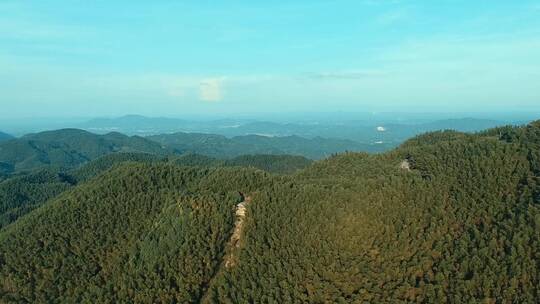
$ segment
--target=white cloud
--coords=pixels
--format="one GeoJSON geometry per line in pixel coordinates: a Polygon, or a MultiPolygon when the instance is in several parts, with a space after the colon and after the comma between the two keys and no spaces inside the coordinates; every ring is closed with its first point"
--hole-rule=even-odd
{"type": "Polygon", "coordinates": [[[3,93],[21,115],[27,115],[28,108],[55,110],[61,113],[87,111],[91,113],[106,113],[112,107],[118,114],[127,109],[145,109],[149,113],[170,113],[187,109],[192,112],[215,111],[300,111],[316,107],[322,111],[335,108],[344,109],[401,110],[443,111],[454,108],[475,110],[485,106],[501,109],[506,107],[538,109],[538,87],[540,58],[538,52],[540,41],[536,36],[523,33],[519,35],[492,35],[440,36],[429,39],[410,40],[392,47],[380,49],[370,63],[333,69],[329,67],[309,73],[301,71],[285,73],[256,73],[216,75],[212,74],[148,73],[110,73],[98,69],[89,71],[75,67],[71,68],[57,66],[0,53],[0,85],[3,93]],[[226,96],[227,102],[219,102],[226,96]]]}
{"type": "Polygon", "coordinates": [[[223,87],[222,89],[224,78],[207,78],[200,81],[199,87],[199,96],[200,100],[204,101],[213,102],[221,101],[223,97],[223,87]]]}

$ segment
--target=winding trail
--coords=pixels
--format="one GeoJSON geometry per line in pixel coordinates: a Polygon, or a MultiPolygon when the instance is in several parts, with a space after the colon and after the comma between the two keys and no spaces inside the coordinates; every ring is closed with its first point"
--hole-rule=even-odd
{"type": "Polygon", "coordinates": [[[235,254],[240,246],[240,241],[243,234],[246,212],[247,205],[251,203],[251,197],[246,196],[243,201],[237,204],[235,213],[236,219],[233,232],[227,244],[226,248],[228,248],[229,252],[224,258],[224,266],[228,269],[234,266],[236,262],[235,254]]]}
{"type": "Polygon", "coordinates": [[[228,270],[236,265],[238,253],[241,245],[241,239],[243,235],[245,223],[245,219],[247,215],[247,207],[251,202],[251,196],[245,196],[241,193],[243,200],[235,206],[235,221],[233,231],[229,239],[224,248],[226,253],[223,257],[221,262],[214,273],[212,277],[203,288],[203,294],[200,303],[210,303],[209,294],[208,292],[214,284],[214,282],[220,275],[224,271],[228,270]]]}

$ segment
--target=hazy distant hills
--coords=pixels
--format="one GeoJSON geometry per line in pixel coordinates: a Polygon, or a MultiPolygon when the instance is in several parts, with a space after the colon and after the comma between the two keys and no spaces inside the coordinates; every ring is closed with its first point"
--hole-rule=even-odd
{"type": "Polygon", "coordinates": [[[398,144],[411,137],[425,132],[449,129],[465,132],[477,131],[507,124],[507,121],[469,118],[428,121],[415,119],[405,120],[392,120],[388,118],[378,120],[351,120],[350,116],[341,121],[337,119],[327,120],[310,120],[291,123],[236,119],[218,120],[194,121],[170,118],[155,118],[133,115],[116,118],[95,119],[81,125],[78,127],[97,133],[105,133],[113,131],[121,132],[126,134],[147,135],[182,132],[216,134],[228,137],[251,135],[260,135],[277,137],[292,136],[298,136],[310,139],[315,137],[332,138],[352,140],[360,143],[367,144],[383,143],[387,145],[386,149],[397,146],[398,144]]]}
{"type": "Polygon", "coordinates": [[[348,121],[328,123],[295,124],[291,123],[283,124],[268,122],[251,122],[237,128],[243,132],[250,134],[270,134],[282,136],[295,135],[309,138],[318,136],[331,138],[348,139],[363,143],[370,143],[381,142],[396,145],[411,137],[425,132],[449,129],[464,132],[470,132],[482,130],[507,124],[505,122],[492,120],[465,118],[463,119],[451,119],[441,120],[425,123],[407,123],[383,122],[372,124],[361,121],[348,121]]]}
{"type": "Polygon", "coordinates": [[[6,133],[0,132],[0,142],[5,141],[11,139],[15,138],[14,137],[6,133]]]}
{"type": "Polygon", "coordinates": [[[116,118],[96,118],[80,125],[79,127],[97,133],[106,133],[116,131],[128,134],[151,135],[166,132],[170,132],[173,130],[180,130],[186,126],[187,122],[183,120],[170,118],[154,118],[135,115],[127,115],[116,118]]]}
{"type": "Polygon", "coordinates": [[[163,154],[167,150],[163,148],[159,144],[141,137],[135,136],[131,137],[118,133],[111,133],[104,135],[97,135],[86,131],[75,129],[63,129],[61,130],[49,131],[33,134],[26,135],[20,138],[0,143],[0,163],[4,167],[4,171],[14,171],[29,170],[45,166],[74,167],[93,159],[114,152],[142,152],[156,154],[163,154]]]}
{"type": "Polygon", "coordinates": [[[295,136],[274,137],[255,135],[237,136],[230,138],[221,135],[194,133],[183,133],[179,133],[158,135],[146,137],[149,139],[158,142],[162,145],[179,151],[195,153],[220,158],[228,158],[248,154],[280,154],[301,155],[313,159],[319,159],[329,156],[334,153],[349,151],[382,152],[386,147],[383,145],[371,145],[358,143],[350,140],[316,137],[311,139],[295,136]]]}

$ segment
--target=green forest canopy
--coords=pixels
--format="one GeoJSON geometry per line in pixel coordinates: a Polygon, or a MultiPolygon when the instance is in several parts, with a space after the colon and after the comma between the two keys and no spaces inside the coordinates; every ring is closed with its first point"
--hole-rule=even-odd
{"type": "Polygon", "coordinates": [[[273,174],[253,168],[219,166],[216,160],[192,156],[183,160],[136,159],[128,162],[105,162],[88,168],[90,173],[77,180],[54,175],[49,178],[53,184],[75,184],[50,200],[0,230],[0,296],[3,302],[17,302],[264,303],[352,303],[375,302],[470,303],[534,303],[540,295],[540,121],[524,127],[505,127],[474,134],[447,131],[430,133],[413,138],[394,150],[383,154],[343,153],[315,163],[288,175],[273,174]],[[250,197],[239,246],[231,246],[229,240],[236,224],[235,206],[250,197]],[[235,257],[234,266],[225,267],[224,258],[235,257]]]}

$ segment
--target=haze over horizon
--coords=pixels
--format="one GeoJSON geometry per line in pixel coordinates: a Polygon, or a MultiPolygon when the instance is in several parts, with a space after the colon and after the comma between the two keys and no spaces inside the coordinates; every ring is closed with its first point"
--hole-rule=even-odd
{"type": "Polygon", "coordinates": [[[54,4],[37,1],[6,1],[0,2],[0,71],[0,105],[9,110],[0,112],[1,119],[25,117],[71,117],[119,116],[129,113],[151,116],[228,115],[248,113],[332,111],[355,112],[389,111],[394,112],[479,112],[488,111],[540,112],[540,1],[439,1],[435,2],[386,0],[340,1],[296,1],[292,3],[258,3],[243,1],[180,3],[165,0],[150,4],[121,1],[60,1],[54,4]]]}

